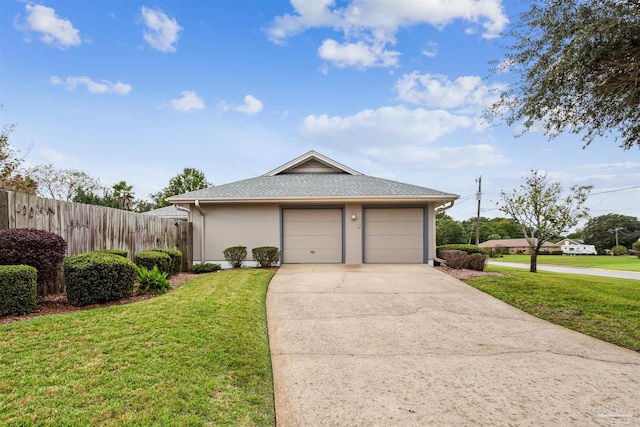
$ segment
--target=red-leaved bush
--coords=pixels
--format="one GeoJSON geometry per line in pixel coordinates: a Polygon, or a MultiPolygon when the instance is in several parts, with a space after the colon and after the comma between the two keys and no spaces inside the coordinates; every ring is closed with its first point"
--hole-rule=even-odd
{"type": "Polygon", "coordinates": [[[0,231],[0,265],[18,265],[22,264],[31,266],[37,269],[37,282],[39,287],[49,283],[54,280],[61,269],[67,246],[66,242],[60,235],[42,230],[30,229],[5,229],[0,231]]]}

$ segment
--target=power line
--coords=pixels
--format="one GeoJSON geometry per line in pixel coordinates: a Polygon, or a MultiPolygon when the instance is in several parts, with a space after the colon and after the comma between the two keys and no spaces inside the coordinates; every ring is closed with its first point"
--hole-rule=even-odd
{"type": "Polygon", "coordinates": [[[591,193],[590,196],[608,193],[623,191],[640,188],[640,186],[632,186],[634,187],[630,187],[624,188],[611,190],[599,192],[597,193],[591,193]]]}

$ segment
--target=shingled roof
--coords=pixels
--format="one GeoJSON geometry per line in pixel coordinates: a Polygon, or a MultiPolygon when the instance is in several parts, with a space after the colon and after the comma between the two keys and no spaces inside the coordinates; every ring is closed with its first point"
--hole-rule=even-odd
{"type": "Polygon", "coordinates": [[[343,200],[368,198],[378,200],[388,199],[400,200],[451,201],[457,199],[457,195],[419,186],[364,175],[312,151],[262,176],[199,190],[171,197],[167,200],[172,203],[188,203],[197,200],[202,202],[257,201],[301,200],[308,201],[315,199],[327,200],[332,198],[343,200]],[[304,165],[315,165],[320,163],[328,168],[322,173],[305,173],[304,165]]]}

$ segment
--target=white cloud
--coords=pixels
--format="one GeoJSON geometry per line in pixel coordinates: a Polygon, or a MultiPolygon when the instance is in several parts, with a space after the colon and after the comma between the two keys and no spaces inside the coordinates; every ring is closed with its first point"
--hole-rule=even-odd
{"type": "Polygon", "coordinates": [[[384,43],[379,43],[368,45],[361,41],[354,43],[345,43],[341,44],[331,39],[326,39],[318,49],[318,55],[323,59],[334,64],[339,68],[350,67],[356,67],[361,69],[371,67],[382,67],[397,66],[398,60],[399,52],[384,49],[384,43]]]}
{"type": "Polygon", "coordinates": [[[234,111],[242,113],[249,115],[253,115],[258,113],[263,110],[263,103],[258,99],[251,95],[246,95],[244,98],[244,104],[234,107],[234,111]]]}
{"type": "Polygon", "coordinates": [[[200,110],[205,108],[206,106],[204,102],[195,92],[191,91],[181,91],[181,98],[174,99],[170,101],[171,107],[179,111],[186,112],[190,112],[194,110],[200,110]]]}
{"type": "Polygon", "coordinates": [[[413,1],[379,0],[351,0],[345,7],[336,7],[335,0],[290,0],[295,12],[276,17],[271,26],[267,28],[267,34],[272,41],[281,42],[288,37],[313,27],[330,27],[350,32],[366,30],[383,31],[394,35],[400,27],[407,27],[420,24],[427,24],[440,28],[458,19],[473,23],[481,23],[485,31],[483,37],[497,37],[509,21],[499,0],[458,0],[454,2],[443,0],[413,1]]]}
{"type": "Polygon", "coordinates": [[[19,30],[30,31],[40,33],[40,37],[43,42],[58,48],[64,49],[73,46],[79,46],[82,42],[79,32],[68,19],[63,19],[57,16],[54,9],[52,8],[36,4],[35,5],[27,4],[25,7],[27,13],[26,22],[16,24],[19,30]]]}
{"type": "Polygon", "coordinates": [[[398,99],[404,102],[438,108],[453,109],[483,109],[491,105],[498,99],[500,92],[506,89],[506,84],[495,83],[490,85],[485,85],[479,76],[462,76],[453,81],[449,80],[447,76],[436,74],[421,74],[416,71],[402,76],[397,82],[395,88],[398,93],[398,99]]]}
{"type": "Polygon", "coordinates": [[[90,78],[86,76],[73,76],[62,79],[56,75],[49,78],[51,84],[64,86],[68,90],[75,90],[80,85],[86,86],[88,92],[93,94],[110,93],[121,95],[126,95],[132,90],[132,86],[128,84],[118,81],[114,83],[107,80],[103,80],[99,82],[94,81],[90,78]]]}
{"type": "Polygon", "coordinates": [[[443,147],[407,145],[380,149],[367,149],[362,151],[375,160],[380,162],[408,167],[422,168],[427,166],[431,169],[458,169],[492,167],[504,165],[510,162],[496,146],[488,144],[474,144],[460,147],[443,147]]]}
{"type": "MultiPolygon", "coordinates": [[[[317,52],[321,57],[341,67],[353,66],[361,68],[372,66],[397,66],[399,52],[387,50],[387,45],[395,43],[395,36],[400,29],[422,24],[428,24],[440,29],[455,20],[463,20],[469,23],[482,25],[484,29],[483,37],[490,38],[497,37],[504,29],[508,22],[500,0],[458,0],[454,2],[445,0],[404,1],[390,0],[350,0],[343,6],[336,6],[336,0],[290,0],[294,10],[292,14],[277,15],[265,30],[269,39],[276,44],[283,44],[287,38],[313,28],[329,28],[343,32],[345,40],[341,43],[330,39],[324,41],[317,52]]],[[[438,53],[429,45],[422,53],[430,58],[438,53]]]]}
{"type": "Polygon", "coordinates": [[[151,47],[162,52],[171,53],[176,51],[175,43],[178,41],[180,32],[182,28],[175,19],[169,17],[161,10],[150,9],[143,6],[141,9],[142,17],[147,28],[143,34],[144,39],[148,42],[151,47]]]}
{"type": "Polygon", "coordinates": [[[353,115],[344,117],[323,115],[311,115],[306,117],[300,126],[300,133],[306,139],[316,143],[322,143],[337,146],[388,147],[389,145],[426,144],[434,142],[444,135],[452,133],[460,129],[469,129],[474,130],[475,121],[468,117],[457,115],[441,110],[409,109],[403,106],[383,107],[374,110],[365,110],[353,115]]]}
{"type": "Polygon", "coordinates": [[[421,54],[429,58],[432,58],[437,56],[438,51],[438,47],[437,43],[433,42],[428,42],[422,50],[421,48],[421,54]]]}

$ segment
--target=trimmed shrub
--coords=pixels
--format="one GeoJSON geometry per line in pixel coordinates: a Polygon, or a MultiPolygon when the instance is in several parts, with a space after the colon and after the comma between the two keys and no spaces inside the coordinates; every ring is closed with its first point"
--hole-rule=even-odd
{"type": "Polygon", "coordinates": [[[101,250],[92,251],[95,253],[102,253],[115,255],[120,256],[126,258],[128,258],[128,253],[126,250],[110,249],[105,249],[101,250]]]}
{"type": "Polygon", "coordinates": [[[254,260],[257,261],[262,268],[270,267],[278,263],[280,258],[280,253],[278,247],[268,246],[259,247],[252,249],[252,255],[254,260]]]}
{"type": "Polygon", "coordinates": [[[468,262],[468,256],[466,252],[459,250],[446,250],[442,252],[442,258],[444,259],[447,266],[454,269],[462,269],[467,268],[468,262]]]}
{"type": "Polygon", "coordinates": [[[202,264],[197,264],[192,266],[190,272],[196,274],[208,273],[215,272],[221,270],[221,265],[219,264],[208,263],[204,263],[202,264]]]}
{"type": "Polygon", "coordinates": [[[619,245],[612,248],[611,247],[611,252],[613,256],[621,256],[627,254],[627,249],[625,246],[619,245]]]}
{"type": "Polygon", "coordinates": [[[247,251],[245,246],[235,246],[233,247],[229,247],[224,250],[224,256],[227,262],[229,262],[233,268],[238,268],[242,266],[242,262],[246,259],[247,251]]]}
{"type": "Polygon", "coordinates": [[[117,300],[132,296],[137,269],[132,262],[122,257],[110,254],[94,253],[87,253],[65,258],[64,263],[64,274],[67,299],[71,305],[78,306],[117,300]]]}
{"type": "Polygon", "coordinates": [[[192,274],[193,273],[195,274],[208,273],[213,272],[221,270],[221,265],[219,264],[207,263],[203,263],[201,264],[197,264],[192,266],[190,270],[192,274]]]}
{"type": "Polygon", "coordinates": [[[486,264],[487,257],[486,255],[478,254],[472,254],[467,256],[468,260],[468,264],[467,268],[473,270],[480,271],[484,271],[486,264]]]}
{"type": "Polygon", "coordinates": [[[180,273],[182,269],[182,259],[183,255],[181,251],[174,249],[156,249],[153,251],[164,253],[168,255],[171,259],[171,270],[170,275],[172,275],[180,273]]]}
{"type": "Polygon", "coordinates": [[[449,245],[445,245],[437,246],[436,251],[436,256],[442,259],[442,252],[448,250],[456,250],[463,251],[470,255],[474,253],[479,253],[483,255],[489,255],[488,251],[484,248],[479,247],[474,245],[458,244],[453,244],[449,245]]]}
{"type": "Polygon", "coordinates": [[[25,265],[11,265],[9,266],[0,266],[0,317],[8,315],[18,315],[37,311],[37,270],[33,267],[25,265]]]}
{"type": "Polygon", "coordinates": [[[138,252],[135,256],[135,264],[139,267],[143,267],[148,270],[152,270],[154,266],[157,266],[160,271],[165,273],[171,274],[172,268],[172,260],[170,256],[165,253],[153,250],[148,251],[144,251],[138,252]]]}
{"type": "Polygon", "coordinates": [[[637,241],[633,243],[632,248],[633,253],[639,258],[640,258],[640,241],[637,241]]]}
{"type": "Polygon", "coordinates": [[[61,268],[66,251],[67,245],[66,241],[59,235],[42,230],[30,229],[5,229],[0,231],[0,265],[28,265],[37,269],[37,283],[40,288],[55,280],[61,268]]]}
{"type": "Polygon", "coordinates": [[[442,252],[442,256],[447,266],[456,269],[469,269],[479,271],[484,271],[487,258],[485,254],[474,253],[470,255],[463,251],[455,250],[447,250],[442,252]]]}
{"type": "Polygon", "coordinates": [[[138,267],[136,277],[139,283],[138,290],[138,294],[144,294],[151,290],[160,293],[166,292],[170,286],[170,281],[167,279],[168,273],[160,271],[156,265],[151,271],[143,267],[138,267]]]}

